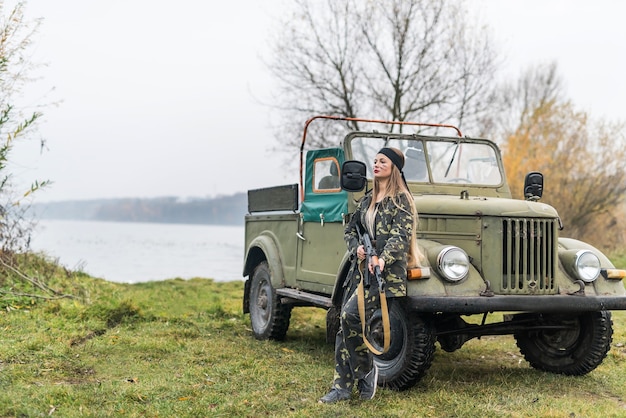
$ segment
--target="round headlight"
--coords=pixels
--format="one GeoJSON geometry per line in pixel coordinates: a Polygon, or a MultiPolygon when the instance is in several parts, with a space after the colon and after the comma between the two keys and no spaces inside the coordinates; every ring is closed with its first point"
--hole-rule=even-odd
{"type": "Polygon", "coordinates": [[[600,261],[598,257],[593,253],[589,251],[585,250],[581,250],[576,253],[575,265],[578,276],[585,282],[592,282],[597,279],[599,275],[601,270],[600,261]]]}
{"type": "Polygon", "coordinates": [[[449,246],[442,249],[438,256],[438,268],[444,278],[450,281],[455,282],[462,280],[468,274],[469,268],[469,259],[466,253],[461,248],[449,246]]]}

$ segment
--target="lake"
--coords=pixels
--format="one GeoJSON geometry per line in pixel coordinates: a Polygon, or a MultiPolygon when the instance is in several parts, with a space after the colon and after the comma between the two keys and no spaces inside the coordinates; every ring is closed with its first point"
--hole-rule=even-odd
{"type": "Polygon", "coordinates": [[[71,270],[80,270],[92,276],[115,282],[131,283],[178,278],[188,279],[195,277],[211,278],[217,281],[243,280],[244,226],[197,225],[179,224],[53,220],[40,220],[32,235],[31,248],[36,251],[42,251],[71,270]]]}

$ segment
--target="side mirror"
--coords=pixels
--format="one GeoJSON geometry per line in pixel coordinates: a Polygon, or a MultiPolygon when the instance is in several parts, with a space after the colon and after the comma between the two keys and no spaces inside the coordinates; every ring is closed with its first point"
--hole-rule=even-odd
{"type": "Polygon", "coordinates": [[[543,177],[542,173],[538,172],[530,172],[525,176],[524,189],[524,196],[526,200],[538,200],[542,197],[543,189],[543,177]]]}
{"type": "Polygon", "coordinates": [[[342,166],[340,183],[342,189],[351,192],[357,192],[363,190],[367,182],[366,171],[366,165],[362,162],[354,160],[344,161],[342,166]]]}

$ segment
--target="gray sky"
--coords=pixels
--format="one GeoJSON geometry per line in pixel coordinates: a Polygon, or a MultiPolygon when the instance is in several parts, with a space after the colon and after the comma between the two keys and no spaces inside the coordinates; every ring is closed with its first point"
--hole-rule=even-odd
{"type": "MultiPolygon", "coordinates": [[[[49,64],[41,73],[43,79],[32,86],[33,101],[62,100],[60,106],[47,109],[37,137],[46,138],[48,150],[40,155],[37,140],[15,148],[16,183],[47,179],[55,183],[37,196],[37,201],[49,201],[127,197],[201,197],[231,194],[249,189],[297,182],[297,169],[285,174],[282,159],[267,151],[275,146],[268,125],[269,111],[259,103],[271,89],[271,81],[258,55],[265,52],[273,16],[281,14],[281,0],[200,1],[196,0],[29,0],[26,6],[26,16],[44,18],[35,47],[33,59],[49,64]],[[52,86],[55,90],[42,97],[52,86]]],[[[529,65],[557,60],[567,94],[580,109],[610,120],[625,119],[626,82],[623,77],[626,60],[624,52],[626,2],[615,0],[467,0],[468,7],[489,26],[513,76],[529,65]]],[[[5,12],[16,1],[5,1],[5,12]]]]}

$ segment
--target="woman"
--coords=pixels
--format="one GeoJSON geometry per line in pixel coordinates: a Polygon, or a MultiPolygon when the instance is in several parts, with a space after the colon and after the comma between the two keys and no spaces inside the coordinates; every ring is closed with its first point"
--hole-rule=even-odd
{"type": "MultiPolygon", "coordinates": [[[[345,289],[340,318],[340,329],[337,333],[335,347],[335,367],[334,380],[331,390],[319,400],[323,403],[331,403],[350,399],[355,383],[362,399],[368,400],[373,398],[377,389],[378,371],[373,362],[373,353],[364,345],[361,320],[358,310],[357,288],[362,276],[362,263],[366,256],[364,248],[360,242],[358,229],[369,234],[375,246],[379,265],[385,284],[385,296],[389,298],[406,296],[407,265],[416,265],[418,258],[415,234],[417,217],[413,199],[403,177],[404,154],[396,148],[382,148],[375,157],[373,169],[374,175],[373,190],[367,193],[360,201],[345,230],[345,241],[354,261],[344,284],[345,289]]],[[[377,290],[371,293],[366,290],[365,297],[368,306],[375,306],[378,299],[377,290]]],[[[369,317],[375,308],[370,308],[365,317],[369,317]]],[[[366,267],[372,272],[375,266],[370,265],[366,267]]]]}

